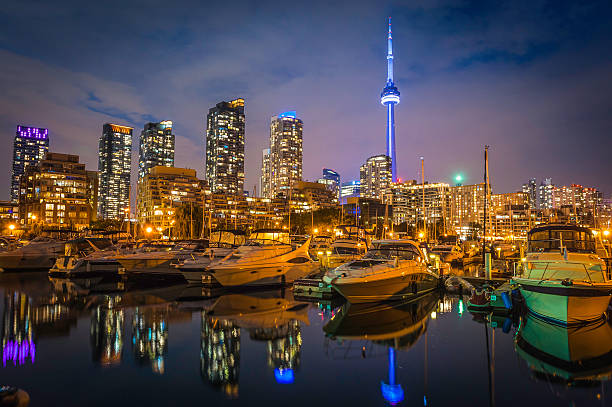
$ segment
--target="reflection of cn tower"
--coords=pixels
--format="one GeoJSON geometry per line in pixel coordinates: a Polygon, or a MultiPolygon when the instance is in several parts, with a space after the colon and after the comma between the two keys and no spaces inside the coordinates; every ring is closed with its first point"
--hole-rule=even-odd
{"type": "Polygon", "coordinates": [[[2,359],[3,367],[6,367],[7,362],[11,362],[15,365],[22,365],[28,360],[34,363],[36,350],[33,338],[32,319],[32,312],[31,299],[23,293],[14,292],[14,293],[7,292],[5,296],[2,332],[2,359]]]}
{"type": "Polygon", "coordinates": [[[395,349],[389,346],[388,351],[388,383],[381,382],[381,389],[384,399],[390,403],[391,405],[395,405],[403,401],[404,397],[404,393],[401,385],[396,383],[396,360],[395,349]]]}
{"type": "Polygon", "coordinates": [[[153,371],[160,374],[164,374],[164,358],[167,352],[168,326],[165,318],[166,310],[146,309],[144,310],[136,308],[132,322],[132,335],[133,349],[136,360],[140,362],[150,362],[152,366],[153,371]]]}
{"type": "Polygon", "coordinates": [[[90,339],[92,347],[92,357],[94,361],[99,363],[104,366],[110,366],[121,362],[123,346],[123,333],[124,311],[113,309],[114,303],[113,298],[109,297],[106,300],[106,304],[96,307],[92,313],[90,329],[90,339]]]}
{"type": "Polygon", "coordinates": [[[391,19],[389,16],[388,37],[388,47],[387,60],[388,64],[387,81],[385,86],[381,94],[381,104],[387,107],[387,132],[386,136],[387,146],[387,156],[391,157],[392,173],[392,182],[397,182],[396,171],[396,161],[395,138],[394,106],[400,102],[400,93],[394,83],[393,76],[393,53],[392,42],[391,19]]]}
{"type": "Polygon", "coordinates": [[[238,387],[240,356],[240,329],[231,322],[224,320],[219,320],[208,318],[203,311],[202,316],[201,341],[201,353],[200,357],[201,367],[201,376],[207,379],[209,383],[215,387],[219,388],[229,397],[238,397],[238,387]]]}
{"type": "Polygon", "coordinates": [[[277,328],[277,336],[269,340],[267,346],[268,358],[268,365],[274,368],[275,379],[279,383],[292,383],[294,380],[294,371],[299,368],[302,342],[300,323],[296,320],[292,320],[287,325],[277,328]]]}

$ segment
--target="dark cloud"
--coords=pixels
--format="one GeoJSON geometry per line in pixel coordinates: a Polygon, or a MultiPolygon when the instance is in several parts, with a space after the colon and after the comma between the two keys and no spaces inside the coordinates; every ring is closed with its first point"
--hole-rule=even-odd
{"type": "MultiPolygon", "coordinates": [[[[247,130],[247,188],[251,190],[259,175],[261,150],[267,145],[269,117],[285,110],[297,110],[304,121],[304,177],[315,180],[324,166],[336,169],[347,179],[358,177],[358,168],[367,157],[384,152],[385,111],[378,100],[385,77],[385,17],[393,15],[397,83],[403,98],[396,111],[399,173],[403,178],[418,178],[419,156],[425,156],[427,179],[448,181],[454,171],[463,171],[472,183],[482,178],[482,145],[491,144],[491,168],[495,191],[514,191],[529,177],[552,177],[556,183],[580,183],[597,186],[612,193],[610,160],[612,120],[612,59],[609,55],[611,6],[605,2],[510,2],[503,4],[463,1],[361,2],[305,2],[301,4],[265,2],[175,2],[149,1],[81,3],[75,2],[9,2],[0,12],[4,24],[0,30],[0,130],[7,143],[11,142],[17,123],[50,128],[52,150],[79,153],[91,169],[97,168],[97,142],[103,122],[112,121],[134,126],[137,134],[147,120],[173,119],[177,136],[176,165],[194,168],[203,176],[205,114],[216,102],[241,96],[246,98],[247,130]]],[[[7,148],[0,155],[7,175],[12,152],[7,148]]],[[[8,196],[8,175],[0,179],[0,198],[8,196]]]]}

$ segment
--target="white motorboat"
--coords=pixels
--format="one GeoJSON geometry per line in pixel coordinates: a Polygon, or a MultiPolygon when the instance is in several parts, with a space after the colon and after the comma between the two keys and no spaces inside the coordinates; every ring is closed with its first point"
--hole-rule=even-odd
{"type": "Polygon", "coordinates": [[[117,260],[127,273],[152,274],[160,276],[181,276],[180,271],[172,265],[183,261],[195,253],[204,253],[208,247],[208,240],[204,239],[180,241],[173,246],[168,246],[152,247],[150,251],[145,245],[140,252],[133,254],[117,256],[117,260]]]}
{"type": "Polygon", "coordinates": [[[517,283],[528,308],[531,313],[550,322],[566,325],[585,323],[603,318],[610,301],[612,290],[612,281],[607,279],[605,262],[597,256],[594,237],[590,229],[573,225],[549,224],[533,228],[528,235],[528,251],[523,262],[522,273],[512,279],[517,283]]]}
{"type": "Polygon", "coordinates": [[[49,270],[54,264],[58,256],[64,254],[64,241],[54,239],[42,236],[39,236],[28,243],[28,244],[13,250],[8,250],[0,253],[0,268],[6,271],[21,271],[44,270],[49,270]]]}
{"type": "Polygon", "coordinates": [[[438,285],[439,275],[429,267],[426,256],[414,241],[406,240],[381,240],[374,241],[368,253],[361,259],[349,262],[330,271],[324,276],[323,281],[331,286],[351,303],[370,302],[377,301],[403,299],[426,293],[435,289],[438,285]]]}
{"type": "Polygon", "coordinates": [[[458,245],[446,244],[440,244],[442,245],[437,245],[432,248],[431,251],[439,256],[441,261],[447,263],[451,263],[460,260],[464,257],[464,253],[462,248],[458,245]]]}
{"type": "Polygon", "coordinates": [[[223,259],[237,248],[245,243],[247,235],[243,232],[234,230],[212,231],[209,241],[209,247],[202,253],[195,252],[181,262],[175,265],[187,281],[191,283],[202,283],[209,280],[210,274],[206,271],[209,265],[214,262],[223,259]]]}
{"type": "Polygon", "coordinates": [[[84,237],[67,241],[64,246],[64,255],[58,256],[54,265],[49,271],[50,275],[58,277],[62,275],[65,275],[76,267],[79,268],[82,264],[81,260],[91,254],[97,252],[99,252],[112,246],[110,239],[104,238],[97,238],[84,237]]]}
{"type": "Polygon", "coordinates": [[[232,286],[273,285],[290,283],[299,278],[307,276],[319,269],[319,264],[310,258],[308,251],[310,239],[296,249],[292,246],[289,235],[286,231],[271,229],[263,229],[254,231],[244,245],[238,248],[225,258],[210,265],[209,270],[215,280],[224,286],[232,286]]]}

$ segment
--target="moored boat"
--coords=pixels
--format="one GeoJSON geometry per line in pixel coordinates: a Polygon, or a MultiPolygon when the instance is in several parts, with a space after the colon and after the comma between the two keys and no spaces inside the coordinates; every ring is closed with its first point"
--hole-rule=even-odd
{"type": "Polygon", "coordinates": [[[23,246],[13,250],[8,250],[0,253],[0,268],[6,271],[18,271],[49,270],[54,264],[58,256],[64,254],[64,241],[54,239],[42,236],[39,236],[23,246]]]}
{"type": "Polygon", "coordinates": [[[566,325],[585,323],[602,318],[610,302],[612,291],[612,282],[607,279],[605,262],[596,255],[594,238],[590,229],[573,225],[550,224],[533,228],[528,235],[528,250],[523,262],[522,273],[513,279],[519,286],[529,311],[535,315],[551,322],[566,325]]]}
{"type": "Polygon", "coordinates": [[[323,278],[324,282],[329,284],[351,303],[368,302],[404,299],[426,293],[435,289],[438,285],[439,275],[427,264],[427,258],[415,242],[408,240],[381,240],[374,241],[368,253],[361,259],[349,262],[328,272],[323,278]]]}

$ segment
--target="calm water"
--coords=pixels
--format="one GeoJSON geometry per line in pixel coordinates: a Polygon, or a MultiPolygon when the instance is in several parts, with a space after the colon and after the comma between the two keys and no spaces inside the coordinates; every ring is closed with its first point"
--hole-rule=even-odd
{"type": "Polygon", "coordinates": [[[89,289],[50,283],[45,274],[0,274],[2,355],[0,383],[16,386],[30,393],[31,406],[236,405],[344,406],[423,405],[515,406],[538,405],[612,405],[612,387],[609,381],[612,370],[612,326],[607,323],[572,332],[529,319],[495,317],[485,325],[463,308],[463,299],[432,295],[393,307],[380,305],[360,307],[337,304],[311,304],[293,300],[291,292],[279,290],[201,299],[202,289],[183,286],[145,287],[124,283],[93,284],[89,289]]]}

